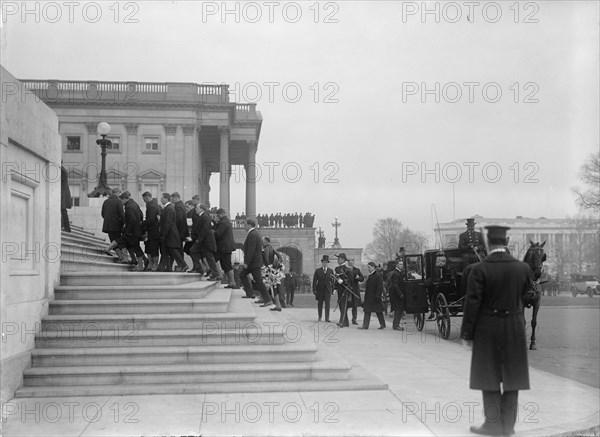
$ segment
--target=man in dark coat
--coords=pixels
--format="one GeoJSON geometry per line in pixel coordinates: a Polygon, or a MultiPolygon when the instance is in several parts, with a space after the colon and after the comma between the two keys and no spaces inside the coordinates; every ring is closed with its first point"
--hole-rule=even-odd
{"type": "Polygon", "coordinates": [[[101,215],[103,218],[103,223],[102,232],[108,234],[109,240],[111,243],[108,247],[104,249],[104,252],[112,256],[113,254],[109,251],[115,248],[115,251],[119,257],[119,262],[123,262],[124,258],[124,254],[122,252],[125,248],[125,242],[120,238],[124,223],[124,208],[122,203],[118,196],[122,193],[119,188],[112,188],[110,196],[102,203],[101,215]]]}
{"type": "Polygon", "coordinates": [[[233,235],[232,225],[224,209],[220,208],[216,211],[218,221],[215,228],[216,249],[216,258],[228,279],[228,284],[224,287],[235,289],[237,288],[235,280],[231,258],[232,254],[235,250],[235,243],[233,235]]]}
{"type": "Polygon", "coordinates": [[[191,270],[187,273],[197,273],[204,274],[203,266],[198,258],[194,259],[191,254],[191,250],[198,236],[198,231],[200,224],[200,217],[196,211],[196,207],[198,204],[193,199],[185,202],[186,212],[186,220],[191,219],[192,224],[189,235],[183,247],[183,252],[192,258],[193,265],[191,270]]]}
{"type": "Polygon", "coordinates": [[[294,272],[290,272],[286,273],[284,281],[284,286],[286,294],[286,305],[293,307],[293,303],[295,291],[297,286],[297,278],[294,272]]]}
{"type": "Polygon", "coordinates": [[[176,224],[176,215],[174,207],[171,201],[171,195],[168,193],[163,193],[161,199],[163,206],[160,218],[161,248],[161,256],[158,271],[166,271],[169,266],[171,257],[178,263],[178,271],[186,272],[189,267],[183,258],[181,243],[176,224]]]}
{"type": "Polygon", "coordinates": [[[124,191],[119,197],[123,203],[124,207],[124,225],[123,234],[126,243],[126,247],[130,254],[132,261],[137,261],[137,265],[134,271],[140,272],[144,270],[145,266],[144,264],[147,259],[146,259],[140,246],[140,238],[142,235],[142,228],[143,214],[137,203],[130,197],[131,195],[129,191],[124,191]]]}
{"type": "Polygon", "coordinates": [[[190,254],[195,265],[200,264],[200,259],[204,257],[210,270],[210,275],[209,280],[214,281],[221,281],[214,255],[217,249],[212,223],[207,207],[203,204],[196,205],[196,211],[199,217],[194,232],[196,238],[194,244],[190,249],[190,254]]]}
{"type": "Polygon", "coordinates": [[[368,329],[370,324],[371,313],[376,312],[380,325],[379,329],[384,329],[386,325],[383,313],[384,309],[382,297],[383,295],[383,279],[381,274],[377,270],[377,265],[373,262],[369,262],[368,265],[369,275],[367,278],[365,289],[365,295],[363,303],[364,314],[363,325],[357,328],[360,329],[368,329]]]}
{"type": "Polygon", "coordinates": [[[393,324],[392,325],[394,330],[402,331],[405,329],[399,325],[404,312],[405,304],[404,306],[405,298],[404,294],[405,290],[404,274],[402,270],[403,266],[401,262],[397,261],[394,269],[389,273],[390,293],[390,299],[392,303],[392,307],[394,314],[393,324]]]}
{"type": "Polygon", "coordinates": [[[189,231],[187,223],[187,213],[186,208],[178,192],[171,193],[171,199],[175,209],[176,215],[176,224],[181,242],[183,243],[189,235],[189,231]]]}
{"type": "Polygon", "coordinates": [[[348,265],[352,270],[352,274],[350,275],[351,283],[351,287],[353,291],[350,298],[348,305],[352,308],[352,324],[357,325],[358,306],[362,306],[362,302],[360,292],[360,285],[359,283],[364,281],[364,276],[359,268],[355,267],[354,263],[354,259],[348,259],[348,265]]]}
{"type": "Polygon", "coordinates": [[[340,253],[337,257],[338,266],[335,267],[335,282],[334,287],[337,293],[338,303],[340,313],[340,317],[337,326],[341,328],[349,326],[348,315],[347,316],[348,303],[353,292],[351,285],[353,270],[348,267],[347,262],[347,257],[345,253],[340,253]]]}
{"type": "Polygon", "coordinates": [[[147,270],[154,271],[158,270],[159,260],[159,251],[161,242],[160,225],[160,208],[157,199],[153,199],[151,192],[146,192],[142,194],[142,198],[146,205],[146,217],[142,224],[142,228],[147,234],[147,239],[145,243],[145,252],[148,256],[150,260],[147,270]]]}
{"type": "Polygon", "coordinates": [[[467,231],[459,235],[459,249],[463,257],[463,268],[470,264],[480,261],[478,254],[481,256],[485,254],[485,247],[483,237],[481,233],[475,231],[475,218],[468,218],[466,223],[467,227],[467,231]]]}
{"type": "Polygon", "coordinates": [[[72,206],[72,199],[68,182],[68,173],[65,167],[63,166],[61,160],[61,223],[62,229],[67,232],[71,232],[71,229],[67,209],[70,209],[72,206]]]}
{"type": "Polygon", "coordinates": [[[470,389],[482,390],[485,422],[481,427],[471,427],[471,432],[487,435],[509,435],[514,433],[514,426],[517,416],[518,390],[530,389],[528,366],[526,331],[523,315],[523,305],[522,300],[532,286],[529,266],[507,254],[505,248],[507,243],[506,232],[509,228],[500,226],[487,226],[490,255],[482,262],[470,265],[467,274],[467,282],[461,338],[467,347],[472,347],[470,382],[470,389]]]}
{"type": "Polygon", "coordinates": [[[330,309],[330,300],[333,289],[334,271],[328,267],[329,259],[329,255],[323,255],[321,262],[323,267],[316,269],[313,276],[312,287],[313,293],[318,303],[318,320],[321,321],[323,309],[323,304],[325,304],[325,321],[329,323],[330,309]]]}
{"type": "Polygon", "coordinates": [[[262,249],[262,239],[258,231],[255,229],[256,225],[255,221],[247,218],[245,226],[247,233],[243,248],[244,256],[244,261],[240,275],[243,288],[246,294],[245,298],[252,298],[254,294],[249,280],[247,275],[252,275],[253,279],[256,284],[263,303],[261,306],[266,307],[272,305],[273,302],[268,293],[262,278],[261,266],[263,266],[262,249]]]}

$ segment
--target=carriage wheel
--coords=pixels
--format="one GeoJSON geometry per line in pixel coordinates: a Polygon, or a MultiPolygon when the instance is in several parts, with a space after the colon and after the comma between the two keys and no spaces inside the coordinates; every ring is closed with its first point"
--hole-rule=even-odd
{"type": "Polygon", "coordinates": [[[418,330],[418,331],[422,331],[425,323],[425,313],[417,313],[415,314],[414,315],[414,321],[415,325],[418,330]]]}
{"type": "Polygon", "coordinates": [[[447,300],[443,294],[439,293],[436,299],[438,316],[436,321],[440,335],[445,340],[449,338],[451,329],[449,308],[448,307],[447,300]]]}

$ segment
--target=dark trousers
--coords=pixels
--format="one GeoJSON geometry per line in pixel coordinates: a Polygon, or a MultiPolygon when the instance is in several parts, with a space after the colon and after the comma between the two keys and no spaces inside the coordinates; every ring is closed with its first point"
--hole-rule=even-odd
{"type": "Polygon", "coordinates": [[[352,322],[356,322],[358,313],[358,308],[360,304],[360,298],[357,296],[360,296],[360,290],[356,289],[354,291],[354,295],[352,295],[349,302],[348,303],[348,307],[353,309],[352,310],[352,322]]]}
{"type": "Polygon", "coordinates": [[[184,260],[181,248],[167,247],[164,241],[161,245],[161,257],[158,268],[158,271],[164,271],[170,268],[173,259],[181,268],[187,265],[184,260]]]}
{"type": "Polygon", "coordinates": [[[482,391],[483,396],[484,412],[485,422],[483,426],[498,434],[507,435],[514,433],[514,426],[516,421],[518,409],[518,391],[506,391],[502,393],[499,391],[482,391]]]}
{"type": "Polygon", "coordinates": [[[218,261],[224,273],[226,273],[233,269],[231,260],[231,256],[232,256],[231,252],[217,252],[215,257],[216,261],[218,261]]]}
{"type": "Polygon", "coordinates": [[[71,232],[71,230],[67,209],[61,209],[61,227],[67,232],[71,232]]]}
{"type": "Polygon", "coordinates": [[[263,301],[266,303],[272,300],[269,295],[266,288],[262,278],[261,267],[255,267],[257,268],[250,269],[244,268],[240,273],[240,277],[244,291],[248,297],[254,297],[253,290],[249,280],[248,275],[252,275],[254,282],[257,284],[259,292],[263,301]]]}
{"type": "Polygon", "coordinates": [[[195,266],[200,264],[200,259],[205,258],[210,270],[212,275],[215,276],[219,274],[217,269],[215,257],[213,252],[204,248],[204,247],[197,242],[190,248],[190,255],[192,259],[195,266]]]}
{"type": "Polygon", "coordinates": [[[348,303],[347,292],[343,291],[340,293],[338,290],[338,304],[340,312],[339,323],[344,326],[349,326],[348,313],[347,315],[348,307],[348,303]]]}
{"type": "Polygon", "coordinates": [[[329,321],[330,313],[330,301],[331,295],[328,291],[324,293],[324,298],[319,300],[318,301],[318,316],[319,320],[321,320],[323,311],[323,305],[325,305],[325,321],[329,321]]]}
{"type": "MultiPolygon", "coordinates": [[[[363,328],[368,329],[370,324],[371,312],[364,311],[363,328]]],[[[384,317],[383,312],[376,312],[379,322],[381,327],[385,327],[386,325],[384,317]]]]}
{"type": "Polygon", "coordinates": [[[395,329],[399,327],[401,319],[405,309],[404,308],[404,296],[396,296],[393,301],[393,308],[392,306],[394,313],[393,324],[393,328],[395,329]]]}
{"type": "Polygon", "coordinates": [[[295,289],[291,287],[286,287],[286,303],[289,305],[293,305],[294,296],[295,292],[295,289]]]}

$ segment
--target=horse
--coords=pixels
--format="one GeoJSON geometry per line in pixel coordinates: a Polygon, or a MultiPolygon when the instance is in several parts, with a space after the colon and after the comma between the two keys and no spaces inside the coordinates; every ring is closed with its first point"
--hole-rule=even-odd
{"type": "MultiPolygon", "coordinates": [[[[530,275],[531,277],[532,287],[523,299],[523,303],[526,308],[532,308],[532,317],[531,322],[532,330],[529,350],[535,350],[537,349],[535,341],[535,331],[537,324],[537,315],[540,307],[542,290],[540,284],[540,280],[542,273],[543,262],[546,261],[546,255],[543,248],[546,242],[541,243],[534,243],[530,239],[530,245],[524,257],[523,261],[529,265],[531,270],[530,275]]],[[[524,322],[525,320],[525,314],[523,314],[524,322]]]]}

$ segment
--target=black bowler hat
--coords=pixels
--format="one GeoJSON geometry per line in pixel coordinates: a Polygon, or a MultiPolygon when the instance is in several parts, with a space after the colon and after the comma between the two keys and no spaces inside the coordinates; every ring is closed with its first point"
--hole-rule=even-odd
{"type": "Polygon", "coordinates": [[[485,228],[488,232],[488,239],[506,239],[507,237],[507,232],[510,228],[511,227],[496,225],[489,225],[491,226],[486,226],[485,228]]]}
{"type": "Polygon", "coordinates": [[[330,262],[329,257],[329,255],[323,255],[322,260],[321,258],[321,262],[325,262],[329,263],[330,262]]]}

